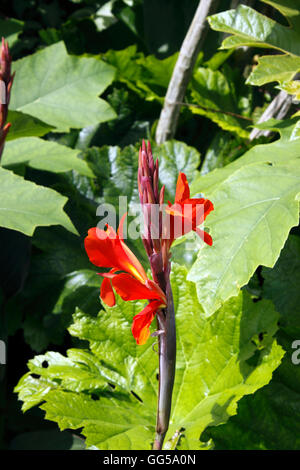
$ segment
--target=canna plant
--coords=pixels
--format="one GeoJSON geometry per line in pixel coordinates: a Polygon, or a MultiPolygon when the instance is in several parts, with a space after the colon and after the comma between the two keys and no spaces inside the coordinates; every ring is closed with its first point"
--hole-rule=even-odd
{"type": "MultiPolygon", "coordinates": [[[[262,265],[271,268],[278,258],[291,229],[299,223],[299,128],[297,119],[265,123],[280,134],[280,138],[271,143],[256,145],[235,161],[204,176],[198,171],[200,160],[198,151],[182,142],[169,141],[153,149],[160,162],[154,161],[150,144],[143,143],[138,157],[135,146],[90,148],[83,153],[84,159],[77,158],[77,151],[39,137],[55,126],[62,131],[95,124],[112,118],[114,114],[106,102],[94,99],[113,79],[118,60],[112,61],[113,53],[103,56],[107,63],[92,57],[70,57],[60,41],[17,62],[11,108],[16,115],[26,113],[40,126],[43,118],[42,133],[13,140],[6,145],[1,164],[10,168],[20,161],[31,167],[56,173],[76,169],[77,173],[70,184],[72,197],[82,192],[86,197],[75,208],[86,219],[84,227],[91,227],[96,202],[102,202],[95,181],[99,182],[105,199],[116,202],[116,195],[139,195],[144,221],[142,235],[143,253],[138,243],[129,247],[125,241],[125,215],[121,213],[119,228],[108,225],[103,229],[89,228],[84,244],[88,258],[75,236],[61,244],[59,235],[46,244],[39,232],[35,239],[38,248],[52,245],[68,259],[69,269],[60,271],[60,261],[53,263],[53,256],[45,259],[46,271],[51,261],[51,275],[61,284],[59,295],[50,301],[51,281],[44,289],[49,316],[57,318],[67,311],[73,318],[68,330],[75,342],[65,355],[53,350],[37,355],[27,363],[29,370],[20,380],[16,388],[24,412],[37,405],[45,412],[45,418],[58,424],[61,430],[71,429],[84,436],[86,449],[211,449],[218,440],[218,428],[237,412],[238,402],[247,395],[251,406],[253,393],[268,384],[289,346],[278,339],[280,309],[271,295],[263,299],[252,286],[257,282],[256,269],[262,265]],[[39,90],[39,100],[35,99],[35,87],[30,88],[29,104],[20,91],[20,83],[31,80],[30,71],[34,65],[40,78],[46,75],[42,66],[50,60],[54,63],[52,72],[39,90]],[[184,247],[185,238],[193,239],[193,251],[188,264],[184,247]],[[60,77],[66,96],[62,97],[54,77],[60,77]],[[76,95],[87,112],[79,115],[76,95]],[[99,314],[95,312],[101,279],[99,314]],[[211,233],[200,227],[207,218],[211,233]],[[80,94],[78,83],[84,83],[84,96],[80,94]],[[79,252],[82,256],[79,261],[70,259],[79,252]],[[88,259],[102,271],[97,274],[88,259]],[[148,258],[150,269],[148,273],[145,263],[148,258]],[[48,158],[39,159],[39,151],[48,158]],[[66,66],[58,71],[60,61],[66,66]],[[199,196],[203,190],[206,198],[199,196]]],[[[203,64],[196,72],[190,86],[191,95],[199,104],[212,108],[210,103],[203,102],[206,92],[213,97],[226,95],[231,79],[225,80],[226,68],[220,73],[203,64]]],[[[62,219],[64,198],[48,188],[47,192],[60,197],[50,215],[61,211],[60,217],[26,221],[27,225],[9,227],[31,235],[36,225],[60,224],[75,232],[68,218],[62,219]]],[[[247,138],[248,133],[235,121],[229,99],[228,114],[214,113],[209,117],[225,129],[247,138]]],[[[239,45],[239,32],[219,15],[210,18],[211,26],[236,35],[228,41],[232,46],[239,45]]],[[[32,184],[8,170],[0,169],[6,182],[10,176],[27,185],[32,184]]],[[[38,316],[38,336],[47,329],[38,316]]],[[[246,19],[250,9],[242,7],[238,10],[246,19]]],[[[127,84],[119,69],[115,79],[127,84]]],[[[259,418],[250,422],[255,434],[259,418]]],[[[38,277],[34,271],[30,282],[35,286],[38,277]]],[[[242,30],[241,45],[249,43],[242,30]]],[[[31,304],[27,305],[27,319],[32,315],[31,304]]],[[[124,50],[116,52],[123,60],[127,54],[124,50]]],[[[38,352],[46,349],[49,341],[39,347],[38,352]]]]}
{"type": "Polygon", "coordinates": [[[178,234],[185,235],[188,231],[193,230],[208,244],[212,246],[212,237],[198,227],[213,208],[211,201],[203,198],[190,199],[190,189],[185,174],[181,172],[178,177],[174,204],[169,203],[166,209],[164,205],[164,185],[159,192],[159,165],[158,160],[154,163],[150,141],[146,147],[144,140],[139,152],[138,184],[140,200],[145,222],[144,233],[142,237],[144,246],[149,259],[152,273],[153,281],[148,278],[141,264],[132,252],[126,245],[123,238],[123,225],[126,214],[122,217],[117,234],[112,227],[107,225],[105,231],[95,228],[90,229],[85,241],[85,248],[91,262],[97,266],[106,268],[111,267],[110,272],[101,274],[104,278],[102,282],[100,297],[106,305],[112,307],[116,304],[114,290],[125,301],[146,299],[150,301],[143,310],[133,317],[132,332],[138,345],[145,344],[150,335],[150,326],[156,315],[157,323],[157,330],[152,334],[158,337],[159,355],[159,378],[156,432],[153,449],[161,449],[168,429],[171,409],[172,395],[175,373],[176,349],[176,339],[175,316],[172,290],[170,282],[171,261],[170,247],[178,234]]]}
{"type": "MultiPolygon", "coordinates": [[[[278,315],[270,301],[253,302],[246,290],[226,301],[212,316],[207,316],[197,297],[195,284],[187,280],[187,269],[171,261],[171,251],[175,252],[176,244],[193,231],[204,243],[202,249],[214,250],[214,243],[210,234],[199,227],[210,213],[218,209],[210,200],[202,197],[191,198],[189,185],[185,174],[180,170],[177,180],[174,203],[164,204],[165,185],[159,191],[159,163],[154,161],[151,146],[143,143],[139,156],[137,185],[144,220],[142,238],[151,269],[151,277],[125,242],[124,229],[126,214],[122,215],[117,232],[110,224],[103,229],[96,227],[89,229],[84,244],[89,260],[96,266],[106,270],[98,274],[103,278],[100,291],[103,308],[96,317],[84,308],[77,308],[69,331],[71,335],[84,341],[82,347],[69,349],[66,356],[52,351],[37,356],[28,362],[29,370],[20,380],[16,388],[25,411],[37,405],[46,412],[46,418],[59,424],[60,429],[79,429],[86,438],[86,448],[107,449],[194,449],[211,448],[212,444],[201,441],[200,436],[208,426],[224,423],[230,415],[235,414],[237,401],[245,395],[253,393],[271,380],[273,370],[280,364],[283,351],[274,338],[278,325],[278,315]],[[158,359],[154,342],[158,342],[158,359]]],[[[99,275],[90,270],[73,272],[76,280],[99,290],[99,275]]],[[[69,288],[66,284],[66,300],[74,285],[72,279],[69,288]]]]}

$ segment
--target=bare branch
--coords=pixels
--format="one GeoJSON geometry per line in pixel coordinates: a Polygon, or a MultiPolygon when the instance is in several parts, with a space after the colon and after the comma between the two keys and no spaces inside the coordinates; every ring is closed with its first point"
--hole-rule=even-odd
{"type": "Polygon", "coordinates": [[[187,85],[191,76],[197,57],[205,36],[205,32],[207,24],[206,21],[207,16],[213,12],[217,6],[218,0],[201,0],[199,4],[192,22],[182,45],[168,88],[164,104],[157,127],[156,134],[156,142],[159,144],[174,137],[176,129],[181,106],[179,103],[183,101],[187,85]]]}
{"type": "MultiPolygon", "coordinates": [[[[261,116],[258,123],[264,122],[272,118],[281,119],[285,117],[291,106],[292,102],[292,96],[287,94],[283,89],[272,101],[261,116]]],[[[267,136],[272,132],[269,130],[262,130],[255,128],[251,131],[249,138],[253,140],[261,136],[267,136]]]]}

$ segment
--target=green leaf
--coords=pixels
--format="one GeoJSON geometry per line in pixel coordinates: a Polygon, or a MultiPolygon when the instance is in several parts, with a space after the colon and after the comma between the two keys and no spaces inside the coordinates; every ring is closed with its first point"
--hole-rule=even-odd
{"type": "Polygon", "coordinates": [[[213,438],[216,450],[221,449],[231,450],[235,449],[244,450],[298,450],[300,444],[299,435],[300,429],[299,424],[300,412],[299,365],[292,364],[291,357],[294,351],[291,347],[291,340],[286,338],[279,341],[287,352],[280,367],[275,372],[272,382],[257,392],[252,396],[243,398],[238,406],[238,413],[224,425],[219,427],[213,427],[208,430],[206,438],[213,438]]]}
{"type": "Polygon", "coordinates": [[[291,80],[294,76],[300,69],[300,57],[296,57],[289,55],[270,55],[266,56],[263,56],[258,59],[258,65],[254,69],[251,74],[248,78],[246,82],[247,83],[258,86],[262,85],[266,83],[276,81],[280,83],[291,80]]]}
{"type": "Polygon", "coordinates": [[[157,100],[162,103],[176,62],[178,57],[178,52],[162,60],[158,59],[153,55],[145,57],[142,53],[138,52],[135,44],[121,51],[110,50],[105,54],[104,59],[110,64],[116,68],[116,80],[126,83],[128,87],[137,93],[142,97],[150,101],[157,100]]]}
{"type": "Polygon", "coordinates": [[[237,416],[230,419],[227,424],[216,428],[211,428],[207,433],[207,438],[213,438],[216,449],[258,449],[281,450],[298,450],[300,443],[299,437],[300,399],[300,373],[299,364],[293,362],[293,353],[299,358],[298,347],[293,346],[294,341],[299,339],[300,328],[299,287],[300,249],[300,240],[298,236],[290,235],[274,268],[270,269],[264,268],[262,271],[264,279],[263,288],[263,295],[274,302],[276,309],[281,315],[279,323],[280,327],[278,334],[278,340],[286,352],[281,365],[275,372],[272,381],[265,387],[257,392],[251,397],[243,398],[239,404],[237,416]]]}
{"type": "Polygon", "coordinates": [[[237,137],[227,132],[220,131],[215,134],[208,147],[204,156],[203,161],[201,167],[201,174],[203,175],[208,173],[216,168],[223,167],[233,161],[237,158],[242,155],[245,150],[245,145],[243,141],[237,137]]]}
{"type": "Polygon", "coordinates": [[[236,10],[230,10],[208,17],[208,21],[212,29],[235,35],[225,39],[222,44],[222,48],[228,48],[241,46],[245,45],[259,47],[269,47],[278,49],[291,54],[300,55],[300,36],[298,32],[282,25],[264,15],[259,13],[253,9],[244,5],[239,5],[236,10]]]}
{"type": "Polygon", "coordinates": [[[61,429],[69,428],[74,429],[84,427],[83,433],[87,436],[86,446],[94,445],[103,450],[112,450],[116,449],[125,450],[137,450],[148,449],[154,430],[153,416],[146,414],[146,411],[142,405],[137,405],[132,401],[119,400],[103,397],[100,401],[96,401],[83,394],[79,395],[74,393],[59,391],[49,391],[47,404],[42,405],[42,409],[46,410],[46,418],[51,420],[58,421],[61,429]]]}
{"type": "MultiPolygon", "coordinates": [[[[62,430],[83,428],[82,432],[87,438],[86,446],[94,445],[101,449],[116,449],[129,450],[150,449],[154,436],[158,382],[157,378],[158,358],[152,348],[153,339],[149,339],[145,346],[137,346],[130,330],[133,316],[143,308],[143,302],[125,302],[118,298],[116,306],[100,312],[98,316],[89,316],[78,310],[74,317],[74,323],[69,330],[73,336],[89,342],[89,349],[70,349],[67,358],[53,351],[29,361],[29,371],[20,381],[16,388],[25,410],[39,403],[46,412],[46,418],[57,422],[62,430]]],[[[173,265],[172,284],[177,325],[177,338],[178,356],[170,430],[166,439],[171,438],[177,428],[185,427],[184,438],[180,439],[182,448],[198,449],[201,445],[199,436],[207,426],[225,421],[236,412],[236,403],[244,394],[250,394],[270,381],[273,370],[281,363],[282,351],[273,339],[277,326],[278,316],[269,300],[253,303],[246,291],[231,300],[211,318],[206,319],[198,301],[194,284],[186,281],[186,268],[173,265]]]]}
{"type": "Polygon", "coordinates": [[[174,140],[170,140],[158,146],[153,145],[153,156],[159,160],[160,181],[162,185],[165,185],[166,189],[166,199],[169,197],[174,199],[177,180],[179,172],[184,172],[190,184],[197,173],[197,169],[200,163],[200,153],[194,148],[185,144],[186,143],[174,140]]]}
{"type": "Polygon", "coordinates": [[[300,334],[300,326],[299,322],[300,316],[300,294],[299,290],[300,274],[300,240],[298,236],[290,235],[284,247],[278,260],[273,269],[263,268],[262,273],[265,280],[263,286],[264,297],[272,300],[277,310],[282,315],[281,324],[282,329],[290,336],[294,339],[298,338],[300,334]]]}
{"type": "Polygon", "coordinates": [[[138,64],[138,60],[142,58],[143,54],[137,51],[137,45],[132,45],[127,48],[121,51],[111,50],[107,51],[104,57],[105,60],[116,69],[115,80],[119,81],[123,81],[128,84],[131,82],[135,82],[140,76],[141,70],[140,66],[138,64]]]}
{"type": "MultiPolygon", "coordinates": [[[[130,145],[122,149],[116,146],[104,146],[100,148],[94,147],[87,150],[84,154],[91,167],[104,187],[103,195],[106,202],[114,205],[118,211],[119,196],[126,196],[128,204],[139,201],[138,194],[137,176],[138,160],[138,146],[130,145]]],[[[200,162],[200,155],[198,151],[182,142],[172,140],[158,146],[154,142],[152,146],[154,159],[158,158],[160,167],[160,183],[166,187],[166,197],[174,198],[176,185],[178,174],[181,171],[185,172],[189,181],[192,182],[200,162]]],[[[100,193],[99,188],[96,193],[100,193]]]]}
{"type": "MultiPolygon", "coordinates": [[[[297,100],[299,100],[300,96],[300,85],[299,80],[292,80],[281,84],[278,88],[284,91],[289,94],[294,95],[296,95],[293,97],[297,100]]],[[[292,116],[297,116],[299,115],[299,111],[298,111],[292,116]]]]}
{"type": "Polygon", "coordinates": [[[113,13],[113,5],[115,0],[111,0],[109,1],[108,1],[102,6],[97,10],[93,16],[94,21],[98,31],[102,31],[106,29],[110,26],[116,23],[117,19],[113,13]]]}
{"type": "Polygon", "coordinates": [[[198,68],[194,74],[191,83],[191,93],[195,103],[202,107],[198,108],[190,108],[194,113],[203,115],[215,122],[223,129],[233,132],[246,139],[249,135],[245,128],[250,122],[234,115],[240,113],[236,100],[233,82],[218,70],[214,71],[207,68],[198,68]]]}
{"type": "Polygon", "coordinates": [[[0,168],[1,205],[0,210],[0,225],[7,228],[20,231],[27,235],[31,236],[37,226],[61,225],[71,232],[78,234],[71,221],[63,210],[63,207],[67,201],[67,199],[51,189],[37,185],[18,176],[7,170],[0,168]]]}
{"type": "Polygon", "coordinates": [[[75,150],[63,145],[58,144],[54,142],[42,140],[37,137],[24,137],[8,142],[5,147],[1,162],[4,167],[10,167],[22,163],[24,163],[33,168],[58,173],[73,170],[77,171],[80,174],[92,177],[94,176],[92,171],[84,160],[77,158],[80,150],[75,150]]]}
{"type": "Polygon", "coordinates": [[[4,19],[0,19],[0,24],[1,36],[5,38],[5,39],[8,43],[10,48],[12,48],[15,43],[18,39],[19,34],[20,34],[23,29],[25,23],[21,21],[13,18],[6,18],[4,19]]]}
{"type": "Polygon", "coordinates": [[[240,292],[239,296],[229,300],[211,317],[207,319],[201,313],[202,309],[198,302],[194,283],[185,282],[185,269],[181,268],[176,270],[172,285],[176,315],[177,329],[177,365],[170,428],[168,434],[169,438],[183,426],[185,439],[181,443],[181,448],[186,449],[206,448],[206,445],[199,442],[199,436],[208,426],[217,425],[228,420],[229,416],[236,414],[237,401],[244,395],[251,394],[270,381],[273,371],[280,363],[283,354],[282,350],[272,338],[277,329],[278,316],[271,302],[265,301],[254,303],[246,292],[240,292]]]}
{"type": "Polygon", "coordinates": [[[14,111],[9,110],[8,114],[7,121],[11,123],[11,127],[8,134],[7,133],[6,142],[16,139],[24,137],[28,137],[33,136],[39,137],[51,132],[54,128],[40,120],[26,114],[20,112],[14,111]]]}
{"type": "MultiPolygon", "coordinates": [[[[223,168],[197,178],[191,187],[192,195],[201,192],[213,202],[215,209],[206,220],[215,244],[211,247],[203,246],[188,276],[189,280],[196,282],[199,299],[208,315],[212,314],[226,299],[237,294],[240,288],[247,283],[254,272],[259,265],[272,267],[275,263],[291,228],[299,223],[299,205],[296,199],[300,191],[300,139],[291,137],[288,141],[288,132],[286,128],[284,138],[267,145],[258,145],[252,148],[241,158],[223,168]]],[[[288,128],[291,134],[294,129],[295,124],[288,128]]]]}
{"type": "Polygon", "coordinates": [[[110,66],[97,59],[72,56],[68,55],[63,42],[59,42],[33,54],[14,62],[14,69],[16,73],[10,105],[11,110],[21,111],[42,120],[48,124],[57,128],[61,131],[68,131],[70,127],[75,128],[80,128],[115,118],[115,113],[107,103],[98,97],[112,81],[114,77],[114,69],[110,66]]]}

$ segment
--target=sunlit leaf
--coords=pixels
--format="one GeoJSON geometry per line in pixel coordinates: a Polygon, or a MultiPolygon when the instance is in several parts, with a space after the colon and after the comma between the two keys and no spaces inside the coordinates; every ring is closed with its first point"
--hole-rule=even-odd
{"type": "Polygon", "coordinates": [[[300,191],[300,140],[291,138],[295,123],[288,128],[291,141],[287,136],[288,132],[285,128],[285,137],[270,144],[255,146],[234,162],[221,169],[216,170],[204,176],[198,177],[192,185],[192,194],[202,192],[213,202],[215,209],[208,217],[207,223],[214,241],[213,247],[204,246],[190,272],[188,278],[196,282],[199,299],[208,315],[213,313],[222,302],[233,295],[237,295],[240,288],[247,283],[258,266],[263,265],[272,267],[277,259],[291,228],[299,223],[299,204],[296,198],[300,191]]]}
{"type": "Polygon", "coordinates": [[[61,130],[66,131],[70,128],[78,128],[113,119],[115,114],[111,107],[103,100],[98,97],[112,81],[114,77],[114,69],[110,66],[97,59],[72,56],[68,55],[62,41],[15,62],[13,67],[16,73],[11,99],[10,109],[20,111],[35,117],[61,130]]]}

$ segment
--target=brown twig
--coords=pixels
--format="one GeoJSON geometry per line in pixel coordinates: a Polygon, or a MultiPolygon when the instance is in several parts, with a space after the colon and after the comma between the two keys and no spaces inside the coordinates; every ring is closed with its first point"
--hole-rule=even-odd
{"type": "Polygon", "coordinates": [[[239,118],[239,119],[243,119],[248,121],[253,122],[252,119],[241,115],[240,114],[222,110],[218,110],[191,103],[182,102],[178,102],[181,106],[194,107],[205,110],[206,111],[218,113],[228,115],[239,118]]]}

